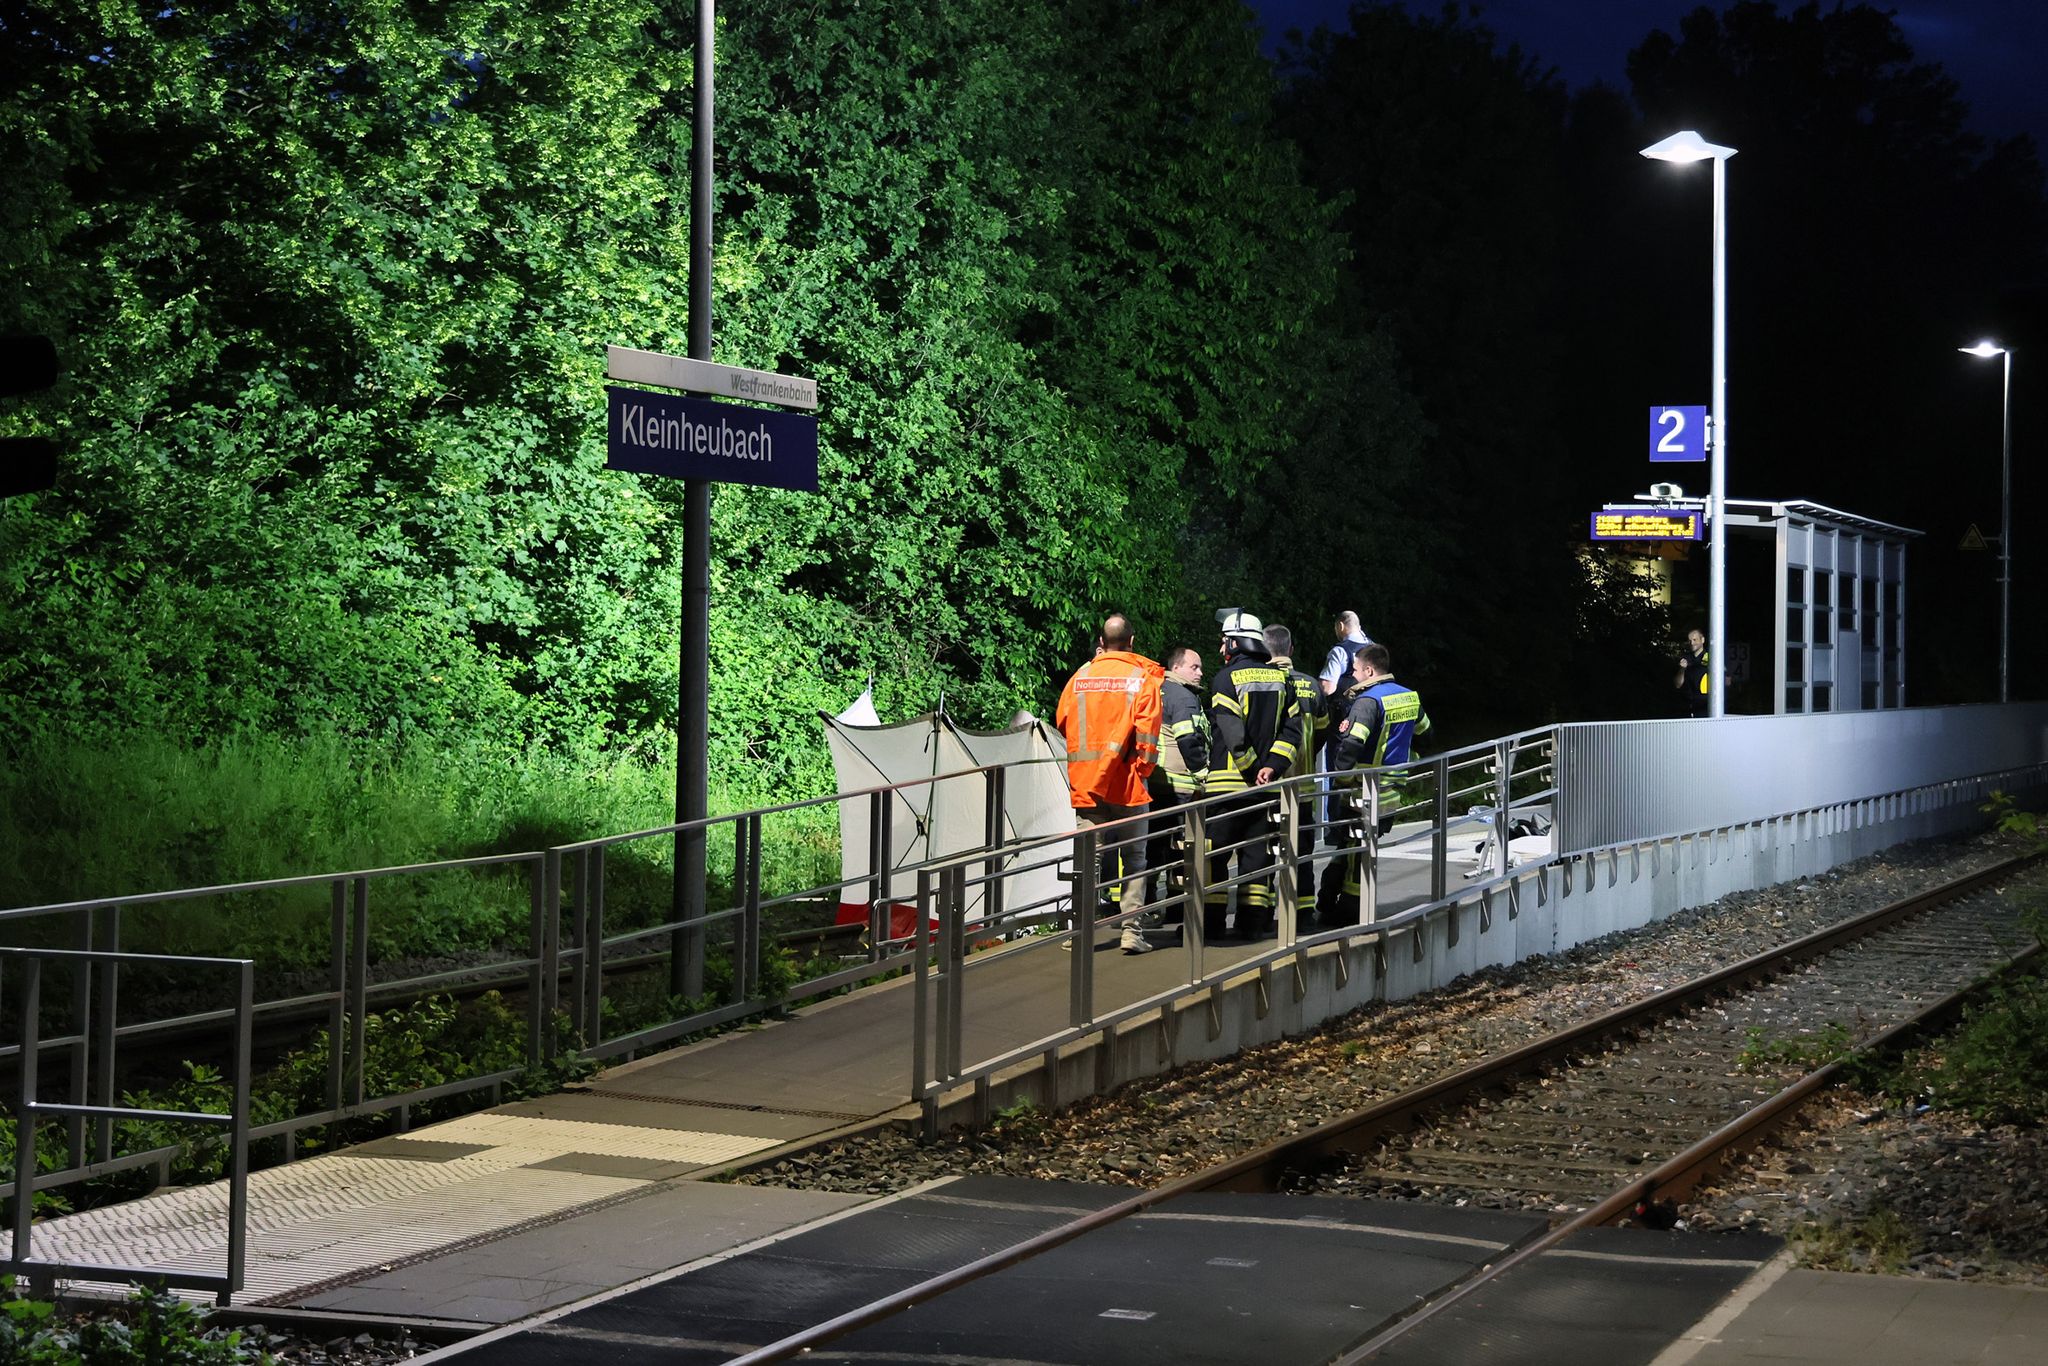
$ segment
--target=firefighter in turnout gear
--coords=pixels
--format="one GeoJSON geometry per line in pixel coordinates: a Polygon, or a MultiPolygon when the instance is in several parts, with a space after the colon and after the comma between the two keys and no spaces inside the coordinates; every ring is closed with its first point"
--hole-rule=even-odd
{"type": "MultiPolygon", "coordinates": [[[[1273,666],[1285,671],[1301,714],[1302,735],[1298,754],[1285,776],[1290,777],[1315,771],[1315,758],[1321,747],[1327,722],[1324,710],[1324,697],[1319,680],[1293,666],[1294,639],[1290,628],[1278,624],[1265,627],[1264,636],[1273,666]]],[[[1313,857],[1316,839],[1315,814],[1319,806],[1313,787],[1299,787],[1299,822],[1296,838],[1296,886],[1299,902],[1312,904],[1314,895],[1313,857]]]]}
{"type": "MultiPolygon", "coordinates": [[[[1359,686],[1341,722],[1332,753],[1332,775],[1408,763],[1414,756],[1414,738],[1427,733],[1431,724],[1418,693],[1394,680],[1389,651],[1375,642],[1360,649],[1354,659],[1353,678],[1359,686]]],[[[1384,837],[1394,825],[1392,811],[1402,803],[1405,795],[1401,779],[1360,774],[1347,796],[1359,804],[1361,824],[1376,807],[1380,812],[1376,833],[1384,837]]],[[[1363,853],[1355,852],[1344,860],[1347,872],[1341,893],[1329,903],[1319,896],[1319,916],[1326,925],[1355,924],[1358,920],[1363,868],[1363,853]]]]}
{"type": "MultiPolygon", "coordinates": [[[[1148,904],[1158,904],[1163,896],[1152,892],[1153,879],[1164,879],[1163,898],[1171,898],[1181,890],[1173,884],[1176,837],[1184,828],[1184,816],[1176,808],[1205,794],[1212,735],[1200,691],[1202,664],[1200,653],[1191,646],[1175,646],[1165,654],[1165,677],[1162,688],[1162,727],[1159,763],[1146,782],[1152,798],[1152,818],[1146,856],[1148,904]]],[[[1172,926],[1183,923],[1184,902],[1165,909],[1161,921],[1172,926]]]]}
{"type": "Polygon", "coordinates": [[[1209,708],[1212,737],[1207,788],[1209,795],[1243,793],[1242,803],[1218,804],[1207,823],[1210,844],[1218,853],[1210,857],[1204,909],[1204,939],[1212,941],[1226,938],[1225,921],[1231,889],[1223,886],[1234,854],[1242,883],[1236,888],[1238,910],[1235,931],[1238,938],[1256,938],[1273,930],[1275,895],[1270,876],[1273,852],[1266,809],[1253,798],[1253,790],[1287,773],[1305,753],[1300,708],[1285,669],[1273,665],[1258,618],[1235,610],[1224,615],[1221,628],[1224,664],[1213,679],[1209,708]]]}

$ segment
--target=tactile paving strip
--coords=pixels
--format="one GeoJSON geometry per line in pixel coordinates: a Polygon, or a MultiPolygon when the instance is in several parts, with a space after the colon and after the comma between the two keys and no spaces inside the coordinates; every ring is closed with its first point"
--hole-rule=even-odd
{"type": "Polygon", "coordinates": [[[495,1148],[529,1150],[553,1156],[571,1152],[713,1164],[778,1145],[779,1140],[687,1130],[665,1130],[645,1127],[487,1112],[459,1118],[432,1128],[435,1140],[487,1144],[495,1148]]]}
{"type": "MultiPolygon", "coordinates": [[[[559,1170],[535,1165],[577,1153],[710,1165],[775,1146],[778,1139],[539,1118],[486,1112],[414,1132],[421,1138],[486,1146],[469,1155],[437,1161],[335,1153],[251,1174],[245,1287],[235,1298],[242,1304],[276,1297],[616,1196],[648,1184],[644,1179],[559,1170]]],[[[37,1224],[30,1247],[38,1259],[216,1273],[226,1265],[228,1187],[225,1181],[161,1192],[139,1200],[37,1224]]]]}

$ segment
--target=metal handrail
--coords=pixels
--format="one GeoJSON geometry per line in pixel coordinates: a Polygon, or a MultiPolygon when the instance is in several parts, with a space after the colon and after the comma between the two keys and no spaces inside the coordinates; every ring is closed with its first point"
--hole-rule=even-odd
{"type": "MultiPolygon", "coordinates": [[[[1536,876],[1549,867],[1654,844],[1681,842],[1724,831],[1686,832],[1579,851],[1555,851],[1539,861],[1513,866],[1440,897],[1360,924],[1289,938],[1283,913],[1282,934],[1274,946],[1134,1001],[1101,1011],[1095,1005],[1089,954],[1074,954],[1069,1025],[971,1062],[924,1046],[927,1031],[955,1040],[962,1036],[964,966],[940,951],[937,974],[928,984],[922,960],[917,971],[912,1101],[922,1104],[927,1132],[935,1130],[938,1100],[953,1089],[971,1084],[980,1089],[1006,1068],[1055,1057],[1061,1048],[1107,1032],[1162,1007],[1215,989],[1229,981],[1259,974],[1313,947],[1345,939],[1384,939],[1414,931],[1432,916],[1479,902],[1510,884],[1536,876]],[[937,1002],[927,1003],[925,994],[936,987],[937,1002]]],[[[1753,824],[1819,816],[1848,808],[1911,800],[1920,794],[1967,789],[1969,802],[1979,800],[1995,784],[2048,782],[2048,762],[1857,798],[1824,807],[1757,817],[1753,824]]],[[[921,884],[942,899],[948,878],[972,860],[957,858],[919,870],[921,884]]],[[[1076,921],[1092,925],[1087,909],[1076,903],[1076,921]]],[[[1192,935],[1197,918],[1191,914],[1186,922],[1192,935]]],[[[965,902],[957,896],[952,911],[965,902]]]]}
{"type": "MultiPolygon", "coordinates": [[[[58,1276],[94,1279],[153,1279],[167,1285],[213,1290],[223,1306],[244,1283],[246,1261],[254,974],[254,960],[102,951],[0,947],[0,963],[19,963],[21,973],[17,1072],[9,1106],[14,1118],[15,1166],[13,1181],[0,1192],[13,1198],[12,1238],[8,1256],[9,1274],[48,1294],[58,1276]],[[222,1127],[228,1129],[228,1211],[225,1267],[222,1273],[150,1269],[39,1258],[33,1255],[34,1191],[60,1184],[61,1173],[38,1177],[38,1126],[43,1117],[65,1117],[75,1121],[159,1120],[222,1127]],[[117,997],[119,968],[124,964],[233,968],[238,979],[230,1083],[232,1097],[227,1115],[92,1103],[46,1101],[39,1097],[39,1075],[42,969],[46,961],[82,969],[86,986],[80,1009],[89,1016],[97,967],[105,971],[104,1015],[111,1018],[117,997]]],[[[91,1092],[90,1079],[74,1071],[73,1095],[91,1092]]],[[[116,1061],[110,1045],[102,1061],[108,1083],[116,1061]]]]}

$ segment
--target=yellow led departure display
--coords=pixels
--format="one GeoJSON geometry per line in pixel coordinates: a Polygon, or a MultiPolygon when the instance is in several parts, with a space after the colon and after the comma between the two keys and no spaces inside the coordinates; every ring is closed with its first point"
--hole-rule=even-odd
{"type": "Polygon", "coordinates": [[[1698,509],[1660,508],[1644,506],[1607,506],[1591,514],[1591,539],[1598,541],[1666,541],[1703,539],[1703,515],[1698,509]]]}

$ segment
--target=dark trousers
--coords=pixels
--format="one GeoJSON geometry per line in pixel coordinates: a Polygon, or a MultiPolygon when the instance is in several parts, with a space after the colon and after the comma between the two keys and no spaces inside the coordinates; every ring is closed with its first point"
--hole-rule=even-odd
{"type": "MultiPolygon", "coordinates": [[[[1142,821],[1099,833],[1098,901],[1117,903],[1133,902],[1142,904],[1148,828],[1142,821]],[[1128,899],[1120,893],[1123,885],[1141,889],[1128,899]]],[[[1099,803],[1093,807],[1075,809],[1076,828],[1090,828],[1144,813],[1147,806],[1121,806],[1099,803]]]]}
{"type": "Polygon", "coordinates": [[[1212,848],[1220,850],[1242,841],[1253,841],[1244,848],[1213,854],[1208,860],[1208,882],[1204,910],[1204,939],[1213,940],[1226,937],[1225,919],[1232,889],[1217,887],[1231,876],[1230,866],[1234,860],[1239,875],[1247,879],[1237,887],[1237,922],[1235,929],[1239,937],[1256,937],[1272,931],[1274,920],[1275,895],[1271,880],[1273,857],[1266,835],[1270,829],[1266,811],[1257,789],[1247,789],[1239,798],[1212,808],[1206,831],[1212,848]]]}
{"type": "Polygon", "coordinates": [[[1185,902],[1181,900],[1165,907],[1164,902],[1184,891],[1184,880],[1177,876],[1180,865],[1176,843],[1184,830],[1185,814],[1180,810],[1181,800],[1168,784],[1148,784],[1153,815],[1149,827],[1145,858],[1147,873],[1147,905],[1162,906],[1163,924],[1179,925],[1183,922],[1185,902]]]}

